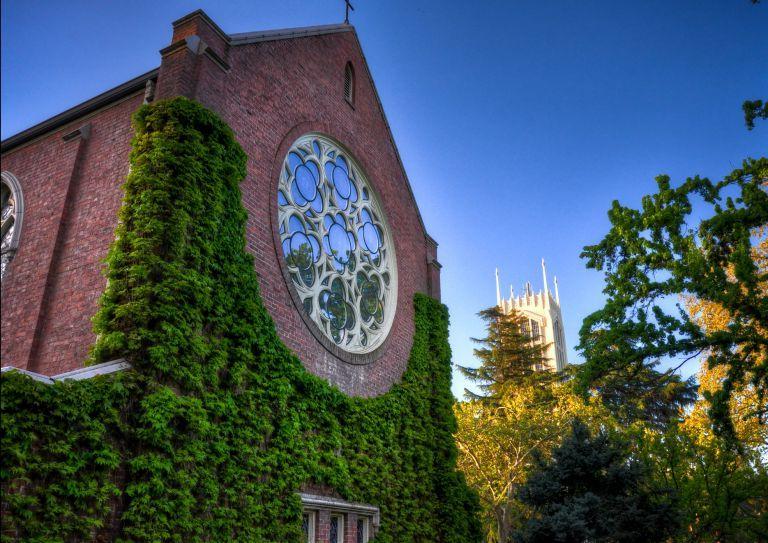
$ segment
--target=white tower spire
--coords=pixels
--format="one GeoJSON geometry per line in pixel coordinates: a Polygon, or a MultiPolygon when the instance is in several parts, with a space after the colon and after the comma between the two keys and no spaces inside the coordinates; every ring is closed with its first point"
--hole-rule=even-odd
{"type": "Polygon", "coordinates": [[[542,258],[541,262],[543,278],[544,290],[544,302],[545,306],[549,304],[549,294],[547,277],[546,270],[545,260],[542,258]]]}
{"type": "Polygon", "coordinates": [[[559,298],[558,283],[556,275],[554,278],[555,298],[556,302],[558,305],[559,307],[560,302],[559,298]]]}
{"type": "Polygon", "coordinates": [[[499,271],[497,267],[495,271],[496,283],[496,294],[497,306],[501,307],[501,297],[500,290],[499,275],[499,271]]]}

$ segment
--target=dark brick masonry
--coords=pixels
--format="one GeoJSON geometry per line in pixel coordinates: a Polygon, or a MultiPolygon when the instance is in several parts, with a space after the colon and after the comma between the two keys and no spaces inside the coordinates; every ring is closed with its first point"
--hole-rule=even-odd
{"type": "MultiPolygon", "coordinates": [[[[199,10],[175,22],[171,45],[161,51],[160,73],[146,76],[157,81],[157,99],[181,95],[197,100],[218,113],[232,128],[248,156],[248,174],[242,184],[243,202],[248,212],[247,249],[254,255],[263,297],[282,339],[312,372],[331,381],[349,394],[367,396],[381,394],[400,379],[407,362],[414,330],[412,298],[416,291],[440,297],[439,265],[436,259],[436,245],[425,231],[353,27],[345,25],[228,36],[199,10]],[[372,356],[350,360],[336,356],[314,337],[295,305],[282,272],[282,259],[274,240],[276,186],[280,167],[290,145],[307,131],[327,134],[351,150],[379,195],[392,230],[398,266],[398,306],[391,332],[383,347],[372,356]],[[353,106],[344,99],[344,68],[350,61],[356,74],[353,106]]],[[[35,127],[3,142],[2,170],[15,174],[23,189],[26,209],[18,252],[10,265],[2,287],[2,363],[50,375],[80,368],[94,339],[90,322],[106,282],[100,270],[114,233],[122,194],[120,187],[127,173],[131,136],[130,116],[144,101],[144,86],[135,85],[80,114],[75,111],[55,126],[35,127]]]]}

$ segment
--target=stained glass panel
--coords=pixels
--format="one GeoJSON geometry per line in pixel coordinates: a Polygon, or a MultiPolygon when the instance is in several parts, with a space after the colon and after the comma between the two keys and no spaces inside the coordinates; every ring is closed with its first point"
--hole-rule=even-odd
{"type": "Polygon", "coordinates": [[[297,141],[286,156],[278,187],[278,228],[282,250],[291,280],[306,313],[328,339],[346,351],[362,354],[372,351],[382,344],[391,326],[397,299],[396,265],[393,245],[381,204],[355,160],[335,142],[321,135],[306,135],[297,141]]]}

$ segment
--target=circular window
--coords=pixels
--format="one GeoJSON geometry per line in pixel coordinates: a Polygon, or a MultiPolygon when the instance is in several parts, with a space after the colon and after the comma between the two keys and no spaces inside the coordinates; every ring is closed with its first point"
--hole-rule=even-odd
{"type": "Polygon", "coordinates": [[[303,311],[331,343],[350,353],[365,354],[379,347],[389,332],[395,311],[397,292],[396,264],[393,243],[381,205],[359,166],[340,145],[323,136],[313,134],[303,136],[293,144],[285,159],[281,170],[277,195],[279,237],[289,277],[303,311]]]}

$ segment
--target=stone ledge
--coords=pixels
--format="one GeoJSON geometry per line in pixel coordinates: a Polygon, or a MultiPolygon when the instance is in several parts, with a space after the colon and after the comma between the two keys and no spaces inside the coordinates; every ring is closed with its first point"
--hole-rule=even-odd
{"type": "Polygon", "coordinates": [[[303,493],[299,493],[304,508],[311,508],[321,510],[328,510],[334,512],[354,513],[371,517],[374,530],[377,530],[380,525],[380,511],[378,507],[364,503],[350,502],[341,499],[318,495],[303,493]]]}
{"type": "Polygon", "coordinates": [[[99,375],[105,375],[125,370],[131,368],[131,364],[124,359],[119,359],[90,366],[52,376],[47,376],[34,372],[12,366],[5,366],[0,369],[0,372],[4,373],[14,371],[22,373],[37,381],[47,384],[53,384],[60,381],[89,379],[99,375]]]}

